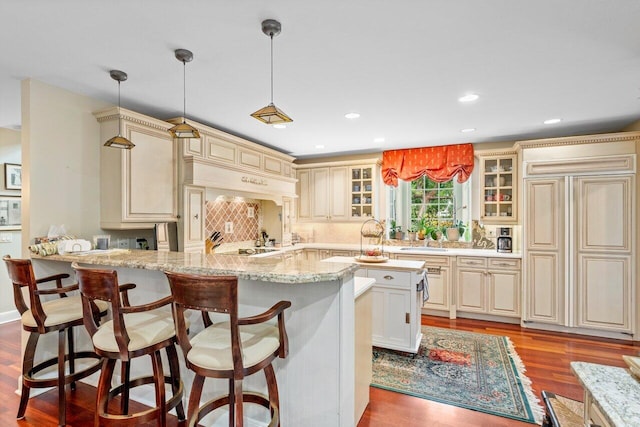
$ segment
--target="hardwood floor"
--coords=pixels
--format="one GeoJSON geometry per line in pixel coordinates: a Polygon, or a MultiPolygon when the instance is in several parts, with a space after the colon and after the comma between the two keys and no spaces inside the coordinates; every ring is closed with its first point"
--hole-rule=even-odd
{"type": "MultiPolygon", "coordinates": [[[[527,369],[526,375],[532,380],[534,390],[539,397],[541,390],[548,390],[582,401],[582,389],[570,371],[569,362],[577,360],[625,367],[621,358],[623,354],[640,355],[640,343],[601,339],[575,335],[554,333],[522,328],[516,325],[462,319],[452,320],[446,318],[423,316],[422,323],[431,326],[460,329],[475,332],[509,336],[527,369]]],[[[446,405],[371,387],[371,401],[358,427],[383,427],[387,426],[422,427],[427,425],[431,427],[509,427],[532,426],[529,424],[446,405]]],[[[55,389],[30,400],[24,420],[14,420],[20,398],[15,392],[21,365],[20,357],[21,328],[18,321],[0,325],[0,391],[2,398],[0,402],[0,426],[30,426],[45,427],[57,425],[57,395],[55,389]]],[[[92,426],[95,388],[80,383],[75,391],[67,390],[67,408],[68,426],[92,426]]],[[[167,426],[178,426],[177,419],[171,418],[167,426]]],[[[136,411],[141,405],[131,408],[136,411]]]]}

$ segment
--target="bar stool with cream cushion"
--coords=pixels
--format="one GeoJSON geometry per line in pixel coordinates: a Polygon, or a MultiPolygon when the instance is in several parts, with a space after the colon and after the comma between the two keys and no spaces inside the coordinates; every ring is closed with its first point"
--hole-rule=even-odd
{"type": "Polygon", "coordinates": [[[82,299],[85,326],[91,336],[96,353],[105,357],[99,381],[96,399],[95,425],[132,426],[155,420],[158,426],[166,426],[166,413],[176,407],[179,421],[184,421],[185,415],[182,402],[183,388],[179,368],[179,362],[175,345],[176,339],[172,314],[169,307],[172,301],[171,295],[148,304],[132,306],[122,304],[119,298],[117,272],[112,270],[79,267],[75,261],[72,265],[76,272],[82,299]],[[129,389],[146,384],[154,384],[156,407],[132,414],[128,414],[129,389]],[[150,355],[154,374],[130,380],[130,364],[133,358],[150,355]],[[106,301],[111,308],[112,320],[98,326],[93,315],[91,305],[93,301],[106,301]],[[122,364],[122,384],[110,389],[115,365],[119,359],[122,364]],[[109,400],[121,394],[121,414],[109,413],[109,400]],[[160,352],[163,348],[166,352],[170,371],[169,377],[164,375],[160,352]],[[165,384],[170,384],[172,391],[172,398],[166,399],[165,384]]]}
{"type": "MultiPolygon", "coordinates": [[[[13,284],[15,306],[21,314],[22,327],[29,335],[24,352],[22,367],[22,390],[17,419],[24,419],[31,388],[45,388],[58,387],[58,420],[60,426],[66,425],[66,401],[65,390],[67,383],[75,390],[75,382],[95,372],[100,369],[100,362],[94,362],[79,371],[74,370],[77,359],[102,359],[94,351],[75,351],[74,346],[73,327],[83,326],[83,313],[80,295],[70,296],[66,294],[79,289],[77,284],[63,286],[62,280],[68,278],[69,274],[59,274],[36,279],[31,261],[27,259],[14,259],[7,255],[3,259],[7,267],[9,277],[13,284]],[[34,366],[36,349],[39,337],[50,332],[58,332],[57,356],[38,363],[34,366]],[[47,377],[40,375],[42,371],[57,364],[57,377],[47,377]],[[22,288],[28,288],[29,306],[25,303],[22,288]],[[55,282],[55,287],[44,288],[40,285],[49,282],[55,282]],[[54,294],[57,298],[48,300],[40,297],[54,294]],[[68,353],[65,349],[68,344],[68,353]]],[[[108,304],[98,301],[95,314],[98,318],[106,314],[108,304]]]]}
{"type": "Polygon", "coordinates": [[[288,353],[288,339],[285,328],[284,310],[292,305],[289,301],[280,301],[264,313],[246,318],[238,318],[238,281],[236,276],[198,276],[169,272],[165,272],[169,280],[174,301],[173,305],[177,337],[185,358],[186,366],[196,372],[189,398],[188,411],[189,426],[194,426],[208,413],[224,405],[229,405],[229,426],[243,427],[243,402],[254,403],[270,409],[270,426],[279,426],[279,399],[276,379],[272,362],[276,357],[285,358],[288,353]],[[228,379],[229,394],[199,405],[205,377],[228,379]],[[243,392],[243,377],[263,370],[266,378],[268,397],[255,393],[243,392]],[[206,328],[189,339],[184,311],[189,309],[202,311],[206,328]],[[209,311],[228,315],[228,321],[214,323],[210,320],[209,311]],[[277,316],[277,324],[266,323],[277,316]]]}

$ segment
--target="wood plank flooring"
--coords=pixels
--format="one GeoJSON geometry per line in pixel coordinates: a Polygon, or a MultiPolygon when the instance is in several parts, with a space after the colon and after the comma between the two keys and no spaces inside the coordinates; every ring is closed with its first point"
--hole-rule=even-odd
{"type": "MultiPolygon", "coordinates": [[[[640,355],[640,343],[633,343],[567,334],[561,334],[521,328],[517,325],[461,319],[453,320],[446,318],[423,316],[422,323],[429,326],[466,330],[474,332],[509,336],[527,369],[526,375],[532,380],[534,390],[539,397],[541,390],[548,390],[582,401],[582,389],[570,371],[569,362],[577,360],[619,366],[625,366],[621,358],[623,354],[640,355]]],[[[371,387],[371,401],[358,427],[383,427],[387,426],[420,427],[428,426],[433,427],[509,427],[532,426],[529,424],[446,405],[371,387]]],[[[45,427],[57,425],[57,393],[54,389],[30,400],[25,420],[14,420],[20,398],[15,392],[21,364],[20,359],[21,326],[17,321],[0,326],[0,426],[30,426],[45,427]]],[[[67,408],[68,426],[92,426],[95,388],[80,383],[75,391],[67,390],[67,408]]],[[[167,426],[178,426],[177,419],[171,418],[167,426]]]]}

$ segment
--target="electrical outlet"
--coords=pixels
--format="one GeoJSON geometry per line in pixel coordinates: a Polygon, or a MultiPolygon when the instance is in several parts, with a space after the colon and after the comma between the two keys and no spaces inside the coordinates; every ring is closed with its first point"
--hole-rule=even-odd
{"type": "Polygon", "coordinates": [[[118,245],[117,247],[121,249],[128,249],[129,247],[129,239],[118,239],[117,244],[118,245]]]}
{"type": "Polygon", "coordinates": [[[255,211],[253,206],[249,206],[247,209],[247,217],[250,218],[254,218],[255,216],[255,211]]]}
{"type": "Polygon", "coordinates": [[[233,234],[233,222],[225,222],[225,233],[229,234],[233,234]]]}

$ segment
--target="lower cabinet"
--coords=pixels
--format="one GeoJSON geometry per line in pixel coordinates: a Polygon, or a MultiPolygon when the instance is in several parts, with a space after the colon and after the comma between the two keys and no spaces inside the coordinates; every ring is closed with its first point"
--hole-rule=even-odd
{"type": "MultiPolygon", "coordinates": [[[[424,261],[429,287],[429,298],[421,307],[425,309],[449,312],[452,308],[451,303],[451,267],[450,256],[428,256],[409,254],[397,254],[394,259],[405,260],[415,260],[424,261]]],[[[450,316],[455,318],[455,312],[450,316]]]]}
{"type": "Polygon", "coordinates": [[[457,310],[463,312],[469,312],[511,317],[520,317],[521,313],[520,302],[520,290],[521,286],[520,271],[520,259],[471,257],[457,256],[457,310]]]}
{"type": "Polygon", "coordinates": [[[374,278],[376,282],[371,291],[372,295],[373,316],[372,323],[372,337],[374,346],[414,353],[418,350],[422,336],[421,329],[421,318],[422,292],[417,292],[417,285],[422,279],[422,272],[415,272],[370,268],[363,268],[356,273],[369,278],[374,278]]]}

